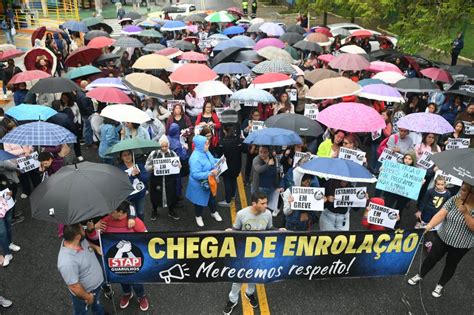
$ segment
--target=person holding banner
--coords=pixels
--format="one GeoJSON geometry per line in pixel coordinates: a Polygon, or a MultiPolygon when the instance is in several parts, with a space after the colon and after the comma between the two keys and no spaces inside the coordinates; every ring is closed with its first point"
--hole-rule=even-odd
{"type": "Polygon", "coordinates": [[[333,179],[331,179],[326,182],[326,195],[325,199],[324,208],[319,221],[321,231],[348,231],[350,228],[350,213],[351,207],[334,207],[335,193],[336,188],[345,188],[349,186],[349,182],[333,179]]]}
{"type": "MultiPolygon", "coordinates": [[[[175,213],[175,208],[178,201],[178,197],[177,190],[178,186],[179,174],[173,174],[158,176],[154,174],[154,165],[153,161],[156,159],[178,157],[177,153],[170,149],[169,140],[164,134],[160,139],[160,149],[152,151],[149,155],[145,164],[145,168],[147,172],[151,173],[149,184],[150,199],[152,204],[151,220],[154,221],[158,218],[158,207],[168,207],[168,216],[175,220],[179,220],[181,218],[175,213]]],[[[175,123],[174,125],[179,129],[179,127],[175,123]]]]}
{"type": "Polygon", "coordinates": [[[423,262],[420,273],[407,280],[410,285],[416,285],[423,279],[445,254],[447,255],[445,265],[438,283],[432,293],[433,297],[438,298],[442,296],[444,287],[453,276],[460,261],[474,245],[474,187],[467,183],[463,183],[459,194],[449,199],[442,208],[430,221],[426,226],[425,233],[429,231],[440,224],[442,224],[438,231],[433,238],[433,244],[431,250],[423,262]]]}
{"type": "Polygon", "coordinates": [[[190,170],[190,174],[186,191],[186,198],[194,204],[195,216],[196,223],[199,227],[203,227],[204,223],[202,217],[204,207],[208,206],[211,212],[211,216],[218,222],[223,221],[216,208],[217,204],[214,196],[211,192],[209,184],[209,177],[213,177],[217,175],[217,171],[215,167],[217,160],[213,157],[209,151],[210,141],[205,137],[197,134],[193,139],[193,141],[195,148],[189,159],[190,170]]]}

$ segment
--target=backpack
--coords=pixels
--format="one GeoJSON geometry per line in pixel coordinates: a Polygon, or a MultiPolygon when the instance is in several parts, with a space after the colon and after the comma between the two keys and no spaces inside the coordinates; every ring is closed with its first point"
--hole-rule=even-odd
{"type": "MultiPolygon", "coordinates": [[[[382,154],[384,150],[387,146],[387,143],[390,137],[388,137],[383,140],[382,140],[377,149],[377,157],[378,157],[382,154]]],[[[399,135],[395,134],[395,144],[399,143],[398,142],[398,136],[399,135]]]]}

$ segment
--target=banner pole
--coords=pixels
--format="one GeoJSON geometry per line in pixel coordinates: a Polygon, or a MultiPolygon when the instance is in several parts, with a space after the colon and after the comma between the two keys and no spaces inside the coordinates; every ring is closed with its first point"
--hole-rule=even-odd
{"type": "MultiPolygon", "coordinates": [[[[105,284],[110,286],[111,285],[108,280],[106,271],[105,266],[106,268],[105,261],[103,247],[101,237],[101,232],[100,230],[96,230],[96,234],[97,232],[99,235],[99,243],[100,249],[102,254],[101,257],[103,268],[104,275],[105,279],[105,284]]],[[[113,306],[114,312],[114,314],[117,314],[117,310],[115,304],[113,296],[114,294],[112,294],[112,296],[110,298],[113,306]]],[[[113,289],[111,287],[112,293],[113,293],[113,289]]]]}

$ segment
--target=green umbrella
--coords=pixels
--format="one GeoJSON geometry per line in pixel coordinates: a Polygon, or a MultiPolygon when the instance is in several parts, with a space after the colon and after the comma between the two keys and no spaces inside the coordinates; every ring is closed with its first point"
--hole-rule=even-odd
{"type": "Polygon", "coordinates": [[[290,46],[287,45],[284,49],[286,51],[290,54],[292,58],[296,60],[300,59],[300,55],[298,51],[294,48],[290,46]]]}
{"type": "Polygon", "coordinates": [[[81,67],[75,68],[66,73],[66,77],[72,80],[81,77],[96,74],[101,73],[101,70],[96,67],[90,65],[86,65],[81,67]]]}
{"type": "Polygon", "coordinates": [[[235,18],[231,15],[225,11],[219,11],[207,16],[205,19],[207,22],[214,23],[226,23],[235,21],[235,18]]]}
{"type": "Polygon", "coordinates": [[[126,139],[119,142],[107,150],[106,153],[108,155],[116,154],[122,151],[131,150],[136,154],[144,154],[149,152],[160,147],[159,143],[155,141],[151,140],[147,140],[136,138],[126,139]]]}
{"type": "Polygon", "coordinates": [[[140,32],[140,33],[136,35],[142,37],[159,38],[163,38],[163,37],[161,33],[157,31],[152,29],[147,29],[149,30],[144,30],[140,32]]]}
{"type": "Polygon", "coordinates": [[[95,17],[90,17],[82,19],[82,22],[88,27],[93,26],[98,24],[103,23],[103,21],[95,17]]]}

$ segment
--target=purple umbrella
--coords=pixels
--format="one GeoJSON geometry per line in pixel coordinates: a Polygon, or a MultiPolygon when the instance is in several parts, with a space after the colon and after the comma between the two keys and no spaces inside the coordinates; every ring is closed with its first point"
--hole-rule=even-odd
{"type": "Polygon", "coordinates": [[[450,133],[454,131],[454,129],[447,120],[440,115],[431,113],[412,113],[401,118],[397,123],[398,128],[408,129],[408,130],[421,133],[426,133],[445,134],[450,133]]]}
{"type": "Polygon", "coordinates": [[[127,26],[122,29],[122,33],[124,34],[131,35],[138,34],[143,31],[143,29],[136,25],[131,25],[127,26]]]}
{"type": "Polygon", "coordinates": [[[369,67],[370,65],[369,61],[364,56],[359,54],[355,54],[343,53],[333,59],[329,62],[329,66],[334,69],[338,69],[346,71],[349,70],[354,71],[358,71],[363,70],[369,67]]]}
{"type": "Polygon", "coordinates": [[[271,46],[276,47],[281,49],[285,47],[285,43],[282,41],[276,38],[265,38],[258,41],[253,48],[253,49],[257,51],[265,47],[271,46]]]}
{"type": "Polygon", "coordinates": [[[396,102],[400,103],[404,102],[404,99],[397,89],[394,88],[385,84],[372,84],[361,87],[363,88],[358,94],[358,96],[369,99],[381,101],[392,102],[396,102]]]}

